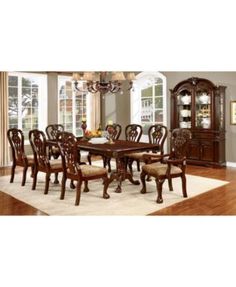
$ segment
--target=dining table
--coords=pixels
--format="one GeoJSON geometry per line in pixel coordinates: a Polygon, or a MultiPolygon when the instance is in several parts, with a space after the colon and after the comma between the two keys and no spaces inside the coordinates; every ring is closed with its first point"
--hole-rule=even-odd
{"type": "Polygon", "coordinates": [[[127,168],[127,157],[129,153],[138,152],[149,151],[153,151],[158,150],[159,146],[157,144],[153,144],[142,142],[136,142],[124,140],[114,140],[111,144],[109,141],[105,143],[94,143],[87,140],[80,139],[78,142],[78,146],[80,150],[86,151],[109,158],[114,158],[116,162],[116,170],[112,171],[110,177],[110,181],[117,180],[118,184],[115,191],[118,193],[122,192],[122,182],[127,179],[134,185],[139,185],[141,181],[133,179],[133,175],[127,168]]]}

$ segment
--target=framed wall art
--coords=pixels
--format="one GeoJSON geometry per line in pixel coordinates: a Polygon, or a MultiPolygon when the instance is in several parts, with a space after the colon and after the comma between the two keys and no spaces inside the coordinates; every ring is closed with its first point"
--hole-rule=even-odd
{"type": "Polygon", "coordinates": [[[236,101],[231,101],[230,104],[230,124],[232,125],[236,125],[236,101]]]}

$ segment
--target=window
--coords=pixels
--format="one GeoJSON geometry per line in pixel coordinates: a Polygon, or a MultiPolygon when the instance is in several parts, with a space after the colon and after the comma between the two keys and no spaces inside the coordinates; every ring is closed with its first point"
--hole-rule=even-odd
{"type": "Polygon", "coordinates": [[[131,122],[141,124],[143,128],[143,135],[142,140],[146,141],[148,140],[147,136],[149,127],[154,124],[162,124],[166,125],[166,118],[167,120],[166,111],[166,79],[161,73],[157,72],[143,72],[136,76],[135,87],[134,91],[131,96],[131,122]]]}
{"type": "Polygon", "coordinates": [[[30,130],[36,128],[44,130],[47,122],[47,76],[42,74],[20,73],[8,73],[9,114],[9,128],[18,128],[22,130],[24,134],[26,141],[28,138],[28,134],[30,130]]]}
{"type": "MultiPolygon", "coordinates": [[[[81,122],[82,124],[82,118],[85,117],[89,128],[90,124],[90,113],[88,113],[90,100],[89,93],[87,92],[78,92],[74,90],[72,84],[71,77],[65,76],[58,76],[58,85],[59,107],[59,123],[63,125],[66,131],[71,132],[77,136],[82,136],[81,122]]],[[[81,90],[84,90],[84,87],[80,86],[81,90]]]]}

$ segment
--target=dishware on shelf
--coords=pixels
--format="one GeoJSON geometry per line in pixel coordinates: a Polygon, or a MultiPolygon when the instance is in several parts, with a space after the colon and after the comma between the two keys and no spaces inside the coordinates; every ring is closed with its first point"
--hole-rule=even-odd
{"type": "Polygon", "coordinates": [[[201,124],[204,129],[210,128],[210,118],[208,117],[204,117],[206,118],[202,118],[201,124]]]}
{"type": "Polygon", "coordinates": [[[181,116],[183,117],[187,117],[191,116],[191,111],[190,110],[186,110],[184,109],[180,111],[181,116]]]}
{"type": "Polygon", "coordinates": [[[185,105],[189,105],[191,102],[191,96],[187,94],[185,94],[185,95],[181,97],[181,102],[185,105]]]}
{"type": "Polygon", "coordinates": [[[210,99],[209,95],[205,92],[204,92],[199,96],[199,100],[201,104],[209,104],[209,99],[210,99]]]}

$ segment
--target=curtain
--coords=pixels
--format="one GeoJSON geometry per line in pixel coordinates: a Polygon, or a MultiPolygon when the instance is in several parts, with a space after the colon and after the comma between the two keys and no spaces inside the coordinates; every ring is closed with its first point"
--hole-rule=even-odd
{"type": "Polygon", "coordinates": [[[9,165],[10,164],[9,151],[9,144],[7,139],[8,121],[8,73],[6,72],[0,72],[0,167],[9,165]]]}
{"type": "Polygon", "coordinates": [[[101,115],[100,108],[101,110],[100,97],[100,93],[91,94],[93,93],[90,94],[91,100],[91,107],[90,111],[91,111],[90,117],[91,121],[91,130],[96,130],[99,126],[99,124],[103,124],[101,122],[101,115]]]}

